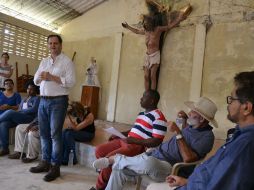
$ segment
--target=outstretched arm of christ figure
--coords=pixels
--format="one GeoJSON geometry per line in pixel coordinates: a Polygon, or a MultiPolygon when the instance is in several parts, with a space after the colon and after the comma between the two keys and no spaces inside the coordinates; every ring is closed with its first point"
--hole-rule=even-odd
{"type": "Polygon", "coordinates": [[[171,17],[170,21],[169,21],[167,26],[160,26],[157,28],[161,30],[161,32],[170,30],[171,29],[175,27],[182,21],[186,19],[188,15],[192,12],[192,7],[189,3],[187,6],[183,7],[178,11],[174,11],[170,13],[170,17],[171,17]]]}
{"type": "Polygon", "coordinates": [[[123,22],[125,23],[122,23],[122,26],[127,29],[133,32],[134,33],[144,35],[145,33],[145,31],[143,30],[138,29],[131,27],[127,22],[123,22]]]}
{"type": "Polygon", "coordinates": [[[187,16],[186,16],[181,12],[180,12],[177,18],[172,21],[169,21],[167,26],[158,26],[157,29],[163,32],[166,31],[167,31],[177,26],[178,26],[179,23],[187,18],[187,16]]]}

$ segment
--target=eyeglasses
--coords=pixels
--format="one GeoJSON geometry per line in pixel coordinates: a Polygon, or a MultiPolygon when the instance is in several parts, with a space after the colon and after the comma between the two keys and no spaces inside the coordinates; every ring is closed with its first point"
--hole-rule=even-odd
{"type": "Polygon", "coordinates": [[[226,101],[227,99],[227,104],[231,104],[233,101],[237,100],[241,100],[243,99],[233,97],[231,96],[227,96],[226,101]]]}

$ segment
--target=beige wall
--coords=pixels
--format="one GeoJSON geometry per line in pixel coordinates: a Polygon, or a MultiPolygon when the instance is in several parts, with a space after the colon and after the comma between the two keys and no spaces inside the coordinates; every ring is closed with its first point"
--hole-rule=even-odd
{"type": "Polygon", "coordinates": [[[127,33],[129,34],[124,34],[123,39],[121,57],[119,73],[119,80],[118,87],[117,100],[115,120],[119,122],[128,123],[133,123],[137,114],[137,113],[141,111],[140,104],[140,98],[142,95],[144,88],[142,64],[143,66],[143,56],[145,52],[144,45],[144,39],[138,35],[127,33]]]}
{"type": "MultiPolygon", "coordinates": [[[[197,55],[205,61],[198,74],[202,77],[200,95],[208,96],[215,101],[218,106],[219,111],[216,117],[219,123],[220,128],[215,130],[217,138],[224,138],[226,130],[234,125],[226,120],[227,113],[225,97],[229,94],[232,87],[232,78],[237,72],[245,70],[253,70],[254,53],[252,52],[254,48],[253,23],[254,14],[252,8],[254,5],[254,1],[246,1],[233,4],[227,0],[216,0],[212,1],[204,0],[193,0],[189,2],[193,5],[193,11],[188,20],[182,23],[180,27],[176,28],[169,32],[165,40],[162,55],[162,62],[158,89],[161,95],[161,100],[159,106],[163,111],[168,119],[174,119],[176,114],[179,109],[187,110],[182,101],[188,100],[192,90],[190,86],[192,82],[194,86],[199,85],[199,81],[193,81],[196,76],[192,76],[193,70],[194,51],[202,45],[205,47],[204,55],[197,55]],[[197,30],[197,24],[202,25],[203,21],[208,19],[210,13],[212,24],[207,32],[204,43],[195,37],[197,30]]],[[[72,93],[74,99],[80,99],[80,86],[84,78],[84,68],[87,63],[90,56],[95,56],[101,69],[99,74],[99,78],[102,84],[102,100],[100,104],[99,119],[106,119],[109,95],[110,97],[109,87],[112,82],[109,75],[115,75],[109,71],[112,66],[112,61],[115,54],[114,39],[115,34],[119,32],[123,32],[122,44],[120,57],[118,83],[115,114],[115,122],[133,123],[137,113],[140,109],[139,102],[143,92],[143,72],[141,69],[143,62],[143,58],[145,51],[144,38],[121,28],[120,23],[125,20],[132,24],[138,23],[140,14],[145,12],[144,0],[109,0],[68,24],[61,31],[65,41],[64,48],[67,54],[72,55],[74,51],[78,51],[75,63],[77,65],[78,81],[72,93]]],[[[177,1],[178,2],[172,7],[176,9],[190,1],[177,1]]]]}
{"type": "Polygon", "coordinates": [[[109,0],[102,3],[98,6],[92,9],[86,13],[82,16],[72,21],[65,26],[61,29],[61,33],[63,36],[65,41],[76,41],[83,40],[88,38],[102,36],[109,36],[113,35],[117,32],[122,31],[121,22],[126,21],[130,23],[136,24],[140,17],[141,13],[143,13],[145,9],[145,5],[143,0],[109,0]]]}
{"type": "Polygon", "coordinates": [[[165,40],[162,55],[162,62],[160,72],[159,84],[158,89],[161,95],[160,107],[166,114],[168,119],[175,119],[177,112],[181,109],[187,110],[182,101],[189,100],[190,90],[190,86],[192,66],[194,40],[195,30],[195,26],[189,26],[191,27],[179,28],[171,31],[167,36],[165,40]]]}
{"type": "MultiPolygon", "coordinates": [[[[127,1],[111,0],[103,3],[86,13],[82,16],[74,20],[62,28],[61,33],[64,40],[64,50],[68,55],[72,55],[74,51],[77,51],[77,56],[74,63],[77,65],[77,84],[76,84],[71,97],[76,100],[80,100],[81,92],[80,86],[83,82],[85,78],[85,66],[87,66],[90,57],[94,55],[97,60],[100,69],[99,74],[99,78],[102,87],[101,92],[101,100],[99,104],[99,109],[98,118],[106,120],[107,116],[109,99],[110,94],[109,90],[111,82],[111,73],[113,58],[115,54],[115,45],[114,43],[116,34],[122,31],[121,22],[126,20],[130,23],[137,23],[141,15],[145,10],[145,5],[143,0],[129,0],[127,1]],[[82,58],[77,58],[83,54],[82,58]],[[142,12],[139,11],[141,8],[142,12]]],[[[139,102],[139,98],[142,94],[143,88],[143,72],[141,69],[143,61],[144,45],[143,47],[144,39],[132,34],[132,37],[128,39],[123,38],[123,46],[122,44],[118,86],[121,90],[117,90],[117,99],[115,112],[116,116],[115,121],[127,123],[133,123],[133,120],[140,109],[139,102]],[[125,45],[129,42],[133,42],[134,48],[129,46],[132,50],[136,49],[136,54],[133,56],[127,51],[125,45]],[[129,110],[123,111],[123,107],[126,109],[124,102],[128,101],[131,102],[131,107],[127,108],[129,110]],[[139,87],[137,88],[132,85],[139,79],[139,87]],[[133,65],[136,65],[133,72],[134,78],[130,73],[129,69],[133,69],[133,65]],[[125,60],[121,55],[127,53],[125,60]],[[135,47],[139,40],[139,47],[135,47]],[[133,57],[132,61],[127,59],[133,57]],[[141,53],[140,48],[143,48],[141,53]],[[126,64],[128,68],[125,69],[126,64]]]]}
{"type": "MultiPolygon", "coordinates": [[[[229,121],[225,120],[226,111],[226,96],[230,95],[232,88],[233,84],[232,79],[237,72],[254,70],[254,64],[253,66],[254,56],[253,52],[254,44],[254,37],[253,33],[254,27],[254,23],[252,20],[251,22],[237,23],[220,23],[213,26],[210,30],[207,36],[207,44],[209,44],[206,49],[206,55],[204,65],[204,74],[202,88],[202,94],[209,96],[214,100],[219,107],[217,118],[220,122],[220,126],[230,127],[232,125],[229,121]]],[[[222,130],[226,130],[224,127],[222,130]]]]}
{"type": "Polygon", "coordinates": [[[64,42],[63,47],[63,51],[70,57],[72,57],[74,52],[76,52],[76,55],[74,59],[74,65],[75,63],[77,81],[70,94],[70,100],[81,101],[81,92],[82,86],[85,82],[85,73],[89,63],[90,63],[90,57],[93,56],[96,58],[98,67],[99,67],[99,71],[100,75],[98,77],[102,87],[101,89],[98,116],[100,118],[106,118],[107,111],[107,107],[109,92],[109,88],[111,75],[112,61],[113,53],[112,51],[114,43],[114,37],[102,37],[98,38],[91,38],[87,40],[76,42],[64,42]]]}

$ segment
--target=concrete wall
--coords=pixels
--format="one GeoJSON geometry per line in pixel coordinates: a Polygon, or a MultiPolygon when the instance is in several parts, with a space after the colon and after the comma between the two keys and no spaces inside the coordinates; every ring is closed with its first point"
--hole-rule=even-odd
{"type": "MultiPolygon", "coordinates": [[[[254,69],[252,62],[254,61],[254,55],[252,51],[254,47],[254,38],[253,34],[254,26],[254,14],[253,12],[254,2],[250,0],[237,0],[233,1],[223,0],[193,0],[189,2],[193,5],[193,11],[189,18],[178,27],[170,31],[165,40],[162,55],[162,61],[158,89],[161,95],[161,100],[159,106],[163,111],[168,119],[174,119],[176,114],[179,109],[187,110],[182,101],[190,99],[196,100],[200,96],[207,96],[216,102],[219,110],[216,117],[219,123],[220,128],[215,130],[217,138],[224,138],[226,130],[234,125],[226,120],[227,113],[225,97],[230,93],[232,86],[232,79],[235,74],[241,71],[254,69]]],[[[75,63],[77,65],[78,81],[72,93],[74,99],[80,99],[80,86],[84,79],[84,68],[88,61],[90,56],[95,56],[101,69],[99,74],[99,78],[102,84],[102,100],[100,104],[99,119],[106,119],[109,112],[113,112],[114,120],[118,122],[132,123],[136,116],[137,112],[141,110],[139,103],[141,97],[144,89],[142,67],[145,50],[144,37],[136,35],[128,31],[123,29],[120,25],[122,21],[128,21],[131,25],[140,22],[140,13],[145,13],[145,6],[143,0],[109,0],[68,24],[61,31],[65,41],[64,48],[67,54],[72,55],[74,51],[78,51],[75,63]],[[115,50],[121,47],[118,73],[111,72],[112,62],[115,62],[115,56],[120,53],[115,50]],[[115,101],[110,101],[110,97],[114,97],[110,89],[113,83],[116,87],[116,92],[115,103],[113,111],[107,108],[115,101]],[[120,46],[116,48],[115,37],[118,32],[124,32],[120,46]],[[118,81],[112,81],[112,77],[118,81]]],[[[177,9],[190,1],[178,1],[174,4],[173,9],[177,9]]]]}
{"type": "Polygon", "coordinates": [[[112,51],[114,44],[114,37],[102,37],[98,38],[91,38],[87,40],[75,42],[65,42],[63,48],[64,46],[64,52],[70,57],[74,56],[73,55],[76,51],[76,55],[74,61],[76,72],[77,81],[70,94],[70,100],[81,101],[81,94],[82,86],[85,82],[85,72],[87,67],[90,62],[90,57],[92,56],[96,57],[97,63],[99,69],[100,75],[98,77],[102,87],[100,90],[100,98],[98,116],[100,118],[106,118],[107,114],[107,108],[109,93],[109,88],[111,76],[113,51],[112,51]]]}
{"type": "Polygon", "coordinates": [[[61,33],[65,39],[65,41],[82,41],[89,38],[93,37],[113,35],[117,32],[122,31],[121,22],[125,21],[125,20],[132,24],[137,23],[137,19],[138,21],[142,12],[143,14],[146,10],[144,0],[109,0],[102,3],[98,6],[92,9],[86,13],[82,16],[75,19],[69,23],[61,29],[61,33]]]}
{"type": "Polygon", "coordinates": [[[73,98],[80,101],[81,91],[80,86],[83,82],[85,78],[85,69],[91,56],[95,56],[97,60],[100,69],[99,74],[99,78],[102,87],[101,92],[101,100],[99,104],[99,109],[98,118],[106,120],[109,112],[113,107],[113,115],[115,115],[115,121],[127,123],[133,123],[137,112],[141,110],[139,104],[139,99],[143,92],[143,71],[141,70],[143,62],[144,46],[144,40],[142,37],[131,34],[123,35],[122,42],[122,47],[119,47],[121,52],[117,52],[116,42],[116,34],[123,31],[121,24],[124,20],[134,24],[139,20],[141,13],[144,13],[145,9],[145,4],[143,0],[131,0],[125,1],[111,0],[105,2],[64,26],[61,32],[64,39],[64,50],[67,54],[72,55],[74,51],[77,51],[77,56],[74,63],[78,66],[77,72],[78,80],[76,85],[72,94],[75,94],[73,98]],[[114,56],[120,53],[119,73],[116,77],[118,81],[116,82],[114,77],[111,76],[116,74],[115,70],[112,74],[111,72],[112,65],[114,61],[114,56]],[[116,101],[109,99],[115,94],[112,91],[112,83],[115,87],[121,89],[116,91],[116,101]],[[130,102],[130,107],[125,107],[127,101],[130,102]],[[137,50],[133,56],[131,52],[137,50]],[[73,48],[68,47],[71,43],[73,48]],[[112,101],[116,104],[112,106],[112,101]],[[79,58],[82,54],[83,56],[79,60],[79,58]],[[131,46],[127,45],[132,42],[131,46]],[[127,108],[129,110],[122,111],[127,108]],[[129,39],[127,36],[131,35],[129,39]],[[139,43],[138,47],[135,46],[139,43]],[[102,40],[107,39],[107,41],[102,40]]]}
{"type": "Polygon", "coordinates": [[[206,55],[204,65],[203,75],[202,94],[209,96],[216,101],[217,105],[219,105],[219,111],[216,118],[220,121],[220,126],[228,127],[233,125],[225,119],[226,111],[226,102],[225,97],[230,94],[233,84],[232,79],[237,72],[254,70],[254,66],[253,63],[254,59],[253,50],[254,40],[253,35],[254,23],[252,20],[251,22],[241,23],[219,23],[213,26],[210,30],[207,36],[207,44],[209,44],[206,49],[206,55]]]}

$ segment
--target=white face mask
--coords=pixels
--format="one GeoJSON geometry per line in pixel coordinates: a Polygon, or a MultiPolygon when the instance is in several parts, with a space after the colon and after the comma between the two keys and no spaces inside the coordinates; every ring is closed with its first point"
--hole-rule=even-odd
{"type": "Polygon", "coordinates": [[[198,125],[200,123],[198,119],[190,118],[188,118],[187,121],[188,124],[194,127],[198,125]]]}

